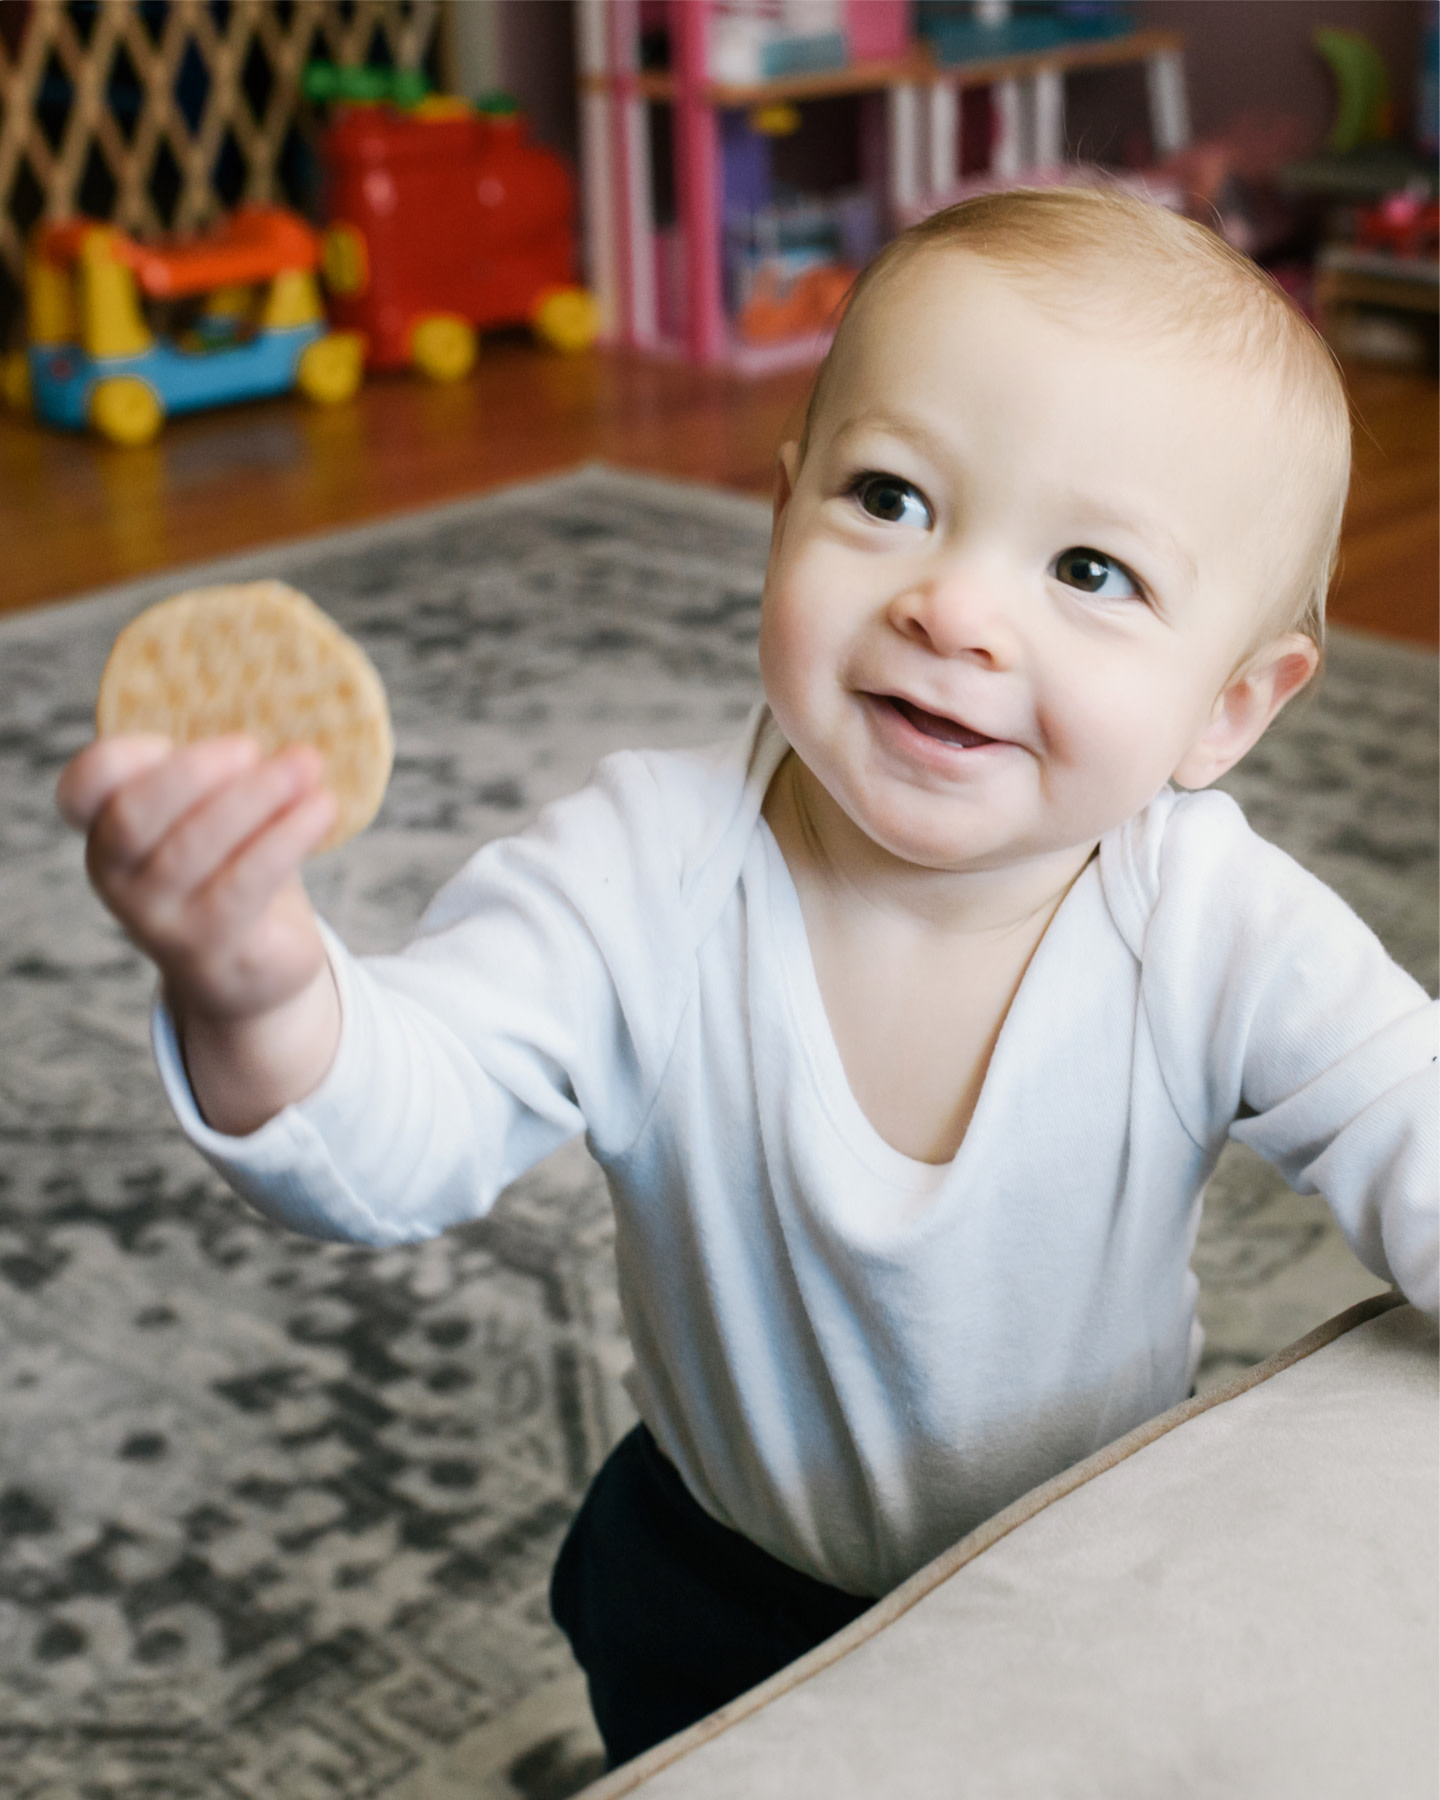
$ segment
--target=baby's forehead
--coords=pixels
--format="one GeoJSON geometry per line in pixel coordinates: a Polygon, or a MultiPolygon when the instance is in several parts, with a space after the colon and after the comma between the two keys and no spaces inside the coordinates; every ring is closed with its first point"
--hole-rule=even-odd
{"type": "Polygon", "coordinates": [[[1070,264],[994,260],[969,247],[923,244],[896,261],[860,292],[837,337],[837,345],[866,354],[894,346],[893,327],[900,318],[931,327],[906,337],[905,353],[919,355],[943,345],[947,331],[964,330],[970,337],[1003,331],[1018,311],[1032,308],[1068,336],[1147,369],[1165,360],[1186,368],[1198,362],[1263,376],[1272,367],[1270,335],[1236,303],[1226,309],[1195,296],[1172,270],[1162,272],[1109,255],[1070,264]],[[994,304],[976,307],[976,290],[990,290],[994,304]]]}
{"type": "Polygon", "coordinates": [[[1269,436],[1287,411],[1282,368],[1258,349],[1253,330],[1186,311],[1181,296],[1125,282],[1113,268],[1098,274],[1044,266],[1018,268],[993,262],[969,248],[921,246],[883,271],[880,278],[860,291],[818,376],[806,428],[833,428],[852,410],[856,394],[882,386],[892,375],[938,374],[960,353],[969,364],[985,365],[988,345],[1000,351],[1030,319],[1040,326],[1024,332],[1025,361],[1020,373],[1043,381],[1053,369],[1101,368],[1112,391],[1134,384],[1164,389],[1166,415],[1212,433],[1269,436]]]}

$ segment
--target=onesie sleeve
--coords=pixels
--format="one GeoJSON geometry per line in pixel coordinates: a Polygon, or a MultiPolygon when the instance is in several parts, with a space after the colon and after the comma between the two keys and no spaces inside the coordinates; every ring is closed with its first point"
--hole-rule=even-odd
{"type": "Polygon", "coordinates": [[[380,1244],[423,1238],[486,1211],[502,1188],[558,1145],[584,1130],[600,1154],[623,1147],[638,1129],[663,1064],[687,988],[685,927],[686,823],[713,795],[717,771],[697,758],[665,780],[667,759],[626,753],[602,762],[592,786],[546,809],[527,832],[483,847],[432,902],[412,943],[399,955],[357,959],[327,930],[327,945],[341,998],[342,1030],[336,1061],[317,1091],[242,1139],[210,1131],[195,1107],[169,1019],[157,1011],[154,1038],[162,1078],[183,1129],[235,1189],[270,1217],[312,1235],[380,1244]]]}
{"type": "Polygon", "coordinates": [[[1121,877],[1112,884],[1130,911],[1141,959],[1144,1006],[1168,1089],[1187,1132],[1198,1142],[1216,1149],[1227,1133],[1260,1152],[1298,1192],[1323,1194],[1355,1255],[1379,1278],[1395,1282],[1413,1303],[1434,1315],[1440,1286],[1440,1010],[1336,893],[1249,829],[1237,805],[1223,794],[1163,795],[1116,860],[1121,877]]]}

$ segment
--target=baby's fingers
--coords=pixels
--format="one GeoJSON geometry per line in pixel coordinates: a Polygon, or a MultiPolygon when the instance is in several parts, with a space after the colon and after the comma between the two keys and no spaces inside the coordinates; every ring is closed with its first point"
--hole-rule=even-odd
{"type": "Polygon", "coordinates": [[[91,822],[87,860],[98,887],[106,873],[126,874],[145,862],[182,820],[255,766],[261,752],[253,741],[239,736],[200,741],[177,748],[112,785],[91,822]]]}
{"type": "Polygon", "coordinates": [[[56,803],[65,822],[80,831],[87,831],[108,799],[127,781],[159,765],[174,749],[170,739],[160,735],[138,734],[99,739],[86,746],[64,767],[56,786],[56,803]]]}
{"type": "Polygon", "coordinates": [[[268,817],[262,828],[247,838],[204,885],[195,890],[191,903],[191,929],[204,941],[234,941],[247,931],[285,884],[293,879],[305,858],[322,842],[336,817],[336,801],[326,789],[315,789],[303,794],[285,809],[268,817]]]}
{"type": "Polygon", "coordinates": [[[325,769],[319,753],[309,746],[295,746],[206,790],[198,802],[183,813],[131,872],[135,886],[151,889],[158,896],[179,896],[196,891],[218,874],[253,836],[271,826],[289,807],[317,791],[325,769]]]}

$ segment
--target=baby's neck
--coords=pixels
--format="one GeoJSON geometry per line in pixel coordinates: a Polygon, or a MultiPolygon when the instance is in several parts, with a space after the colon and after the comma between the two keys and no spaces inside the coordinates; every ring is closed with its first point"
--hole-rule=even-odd
{"type": "Polygon", "coordinates": [[[906,920],[925,935],[978,937],[1035,931],[1037,939],[1097,847],[1091,842],[1001,865],[970,868],[936,868],[904,860],[868,837],[792,752],[781,764],[767,794],[762,812],[798,885],[825,896],[828,906],[870,912],[902,929],[906,920]]]}
{"type": "Polygon", "coordinates": [[[783,764],[765,800],[765,815],[795,882],[821,999],[852,1096],[875,1130],[895,1149],[916,1160],[942,1164],[955,1155],[968,1130],[1005,1017],[1047,928],[1094,846],[1081,846],[1065,859],[980,871],[935,870],[905,863],[867,838],[791,755],[783,764]]]}

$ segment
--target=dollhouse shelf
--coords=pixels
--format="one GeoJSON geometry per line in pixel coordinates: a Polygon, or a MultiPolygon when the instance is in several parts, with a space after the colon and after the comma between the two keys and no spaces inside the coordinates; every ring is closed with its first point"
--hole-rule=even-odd
{"type": "MultiPolygon", "coordinates": [[[[796,75],[749,85],[706,84],[701,93],[705,104],[722,108],[745,108],[788,101],[803,101],[858,93],[880,91],[892,85],[927,81],[934,78],[937,69],[926,53],[918,47],[909,57],[884,61],[855,63],[837,69],[796,75]]],[[[675,99],[678,83],[668,73],[642,72],[629,78],[637,94],[650,101],[668,103],[675,99]]],[[[623,77],[591,74],[580,77],[581,91],[610,92],[623,77]]]]}
{"type": "MultiPolygon", "coordinates": [[[[785,102],[800,102],[911,85],[928,87],[938,82],[960,88],[991,86],[1000,81],[1033,79],[1046,70],[1066,74],[1095,68],[1148,63],[1155,56],[1184,54],[1182,33],[1150,28],[1109,39],[1079,41],[1032,52],[947,65],[936,62],[926,45],[917,45],[908,57],[884,61],[855,63],[839,69],[796,75],[749,85],[707,83],[701,92],[705,104],[720,108],[745,108],[785,102]]],[[[677,82],[667,73],[642,72],[626,77],[586,72],[578,81],[582,92],[608,93],[625,83],[647,101],[667,103],[676,99],[677,82]]]]}
{"type": "Polygon", "coordinates": [[[988,88],[996,122],[990,172],[991,185],[1015,185],[1053,171],[1065,162],[1064,81],[1078,71],[1123,65],[1144,65],[1156,157],[1171,155],[1188,141],[1182,33],[1148,29],[1110,38],[1074,41],[1031,52],[942,65],[919,43],[903,56],[742,85],[710,81],[707,67],[709,8],[702,0],[668,0],[670,69],[641,69],[638,0],[579,0],[580,90],[587,249],[590,282],[601,302],[604,337],[612,343],[750,373],[818,358],[825,340],[816,336],[758,348],[735,339],[722,300],[720,115],[727,111],[869,94],[883,98],[885,121],[885,199],[892,229],[945,203],[960,191],[959,128],[965,90],[988,88]],[[651,108],[669,108],[675,163],[678,246],[683,269],[683,322],[665,333],[660,324],[657,239],[652,184],[651,108]]]}

